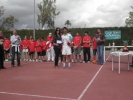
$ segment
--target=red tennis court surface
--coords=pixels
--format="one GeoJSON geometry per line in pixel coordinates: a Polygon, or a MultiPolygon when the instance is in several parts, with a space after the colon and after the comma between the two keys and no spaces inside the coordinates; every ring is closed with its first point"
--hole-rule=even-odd
{"type": "MultiPolygon", "coordinates": [[[[65,69],[61,68],[62,64],[60,64],[60,68],[55,70],[52,62],[37,63],[31,62],[22,62],[23,67],[18,67],[10,68],[10,63],[5,63],[5,67],[9,68],[5,70],[0,70],[0,100],[133,100],[133,69],[131,66],[129,72],[127,69],[127,57],[122,57],[121,60],[121,73],[119,76],[118,71],[118,62],[117,64],[118,59],[116,57],[115,59],[114,70],[112,73],[111,68],[111,57],[108,57],[108,59],[106,63],[102,66],[95,64],[89,63],[91,64],[85,63],[72,63],[72,67],[71,69],[67,68],[65,69]]],[[[130,63],[131,61],[131,56],[130,58],[130,63]]]]}

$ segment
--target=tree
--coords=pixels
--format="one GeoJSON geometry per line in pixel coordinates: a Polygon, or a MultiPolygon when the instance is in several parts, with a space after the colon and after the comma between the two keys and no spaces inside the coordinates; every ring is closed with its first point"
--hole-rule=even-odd
{"type": "Polygon", "coordinates": [[[0,8],[0,30],[11,30],[9,29],[14,28],[14,24],[19,21],[18,20],[18,18],[17,20],[14,16],[10,15],[9,17],[5,18],[6,17],[1,18],[4,13],[4,7],[2,5],[0,8]]]}
{"type": "Polygon", "coordinates": [[[54,20],[57,15],[59,15],[60,12],[56,12],[56,4],[55,6],[56,0],[43,0],[42,2],[38,4],[38,9],[39,7],[40,14],[38,14],[38,23],[41,24],[42,29],[44,26],[45,25],[47,24],[47,27],[50,28],[54,28],[54,20]]]}
{"type": "Polygon", "coordinates": [[[71,23],[68,19],[65,23],[65,26],[66,24],[68,29],[69,24],[71,27],[71,23]]]}
{"type": "MultiPolygon", "coordinates": [[[[125,22],[127,27],[133,27],[133,12],[129,12],[129,18],[127,18],[125,22]]],[[[133,9],[132,5],[131,8],[133,9]]]]}

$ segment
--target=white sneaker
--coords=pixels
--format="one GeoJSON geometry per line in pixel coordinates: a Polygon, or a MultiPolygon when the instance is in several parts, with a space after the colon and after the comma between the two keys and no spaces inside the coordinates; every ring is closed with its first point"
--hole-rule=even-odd
{"type": "Polygon", "coordinates": [[[5,59],[6,63],[8,60],[9,59],[5,59]]]}
{"type": "Polygon", "coordinates": [[[61,63],[60,59],[58,63],[61,63]]]}
{"type": "Polygon", "coordinates": [[[90,63],[90,61],[87,62],[90,63]]]}
{"type": "Polygon", "coordinates": [[[35,62],[35,60],[32,60],[32,62],[35,62]]]}
{"type": "Polygon", "coordinates": [[[35,61],[38,62],[38,60],[35,61]]]}
{"type": "Polygon", "coordinates": [[[28,60],[29,59],[25,60],[28,61],[28,60]]]}
{"type": "Polygon", "coordinates": [[[85,63],[85,61],[82,62],[85,63]]]}
{"type": "Polygon", "coordinates": [[[25,61],[26,61],[26,59],[22,60],[25,61]]]}
{"type": "Polygon", "coordinates": [[[77,60],[75,60],[75,63],[77,63],[77,60]]]}
{"type": "Polygon", "coordinates": [[[72,60],[72,64],[74,62],[73,58],[72,60]]]}
{"type": "Polygon", "coordinates": [[[32,62],[31,58],[29,61],[32,62]]]}

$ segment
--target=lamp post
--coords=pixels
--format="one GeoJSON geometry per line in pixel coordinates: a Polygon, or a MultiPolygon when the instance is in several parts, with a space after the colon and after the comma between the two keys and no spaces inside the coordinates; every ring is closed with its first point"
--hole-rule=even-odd
{"type": "Polygon", "coordinates": [[[34,1],[34,27],[33,36],[35,40],[35,0],[34,1]]]}

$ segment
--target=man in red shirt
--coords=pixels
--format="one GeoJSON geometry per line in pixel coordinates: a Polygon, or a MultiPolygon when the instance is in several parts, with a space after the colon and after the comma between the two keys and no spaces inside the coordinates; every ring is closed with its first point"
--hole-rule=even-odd
{"type": "Polygon", "coordinates": [[[22,40],[22,45],[24,56],[24,61],[28,61],[28,47],[29,43],[26,36],[25,35],[23,42],[22,40]]]}
{"type": "Polygon", "coordinates": [[[81,49],[82,37],[78,35],[80,34],[77,32],[76,31],[76,35],[73,40],[74,44],[74,50],[75,58],[75,62],[77,62],[77,55],[79,55],[80,64],[82,62],[81,59],[81,49]]]}
{"type": "Polygon", "coordinates": [[[96,63],[97,62],[96,58],[97,48],[97,43],[96,38],[98,34],[95,34],[95,36],[92,40],[92,44],[93,54],[93,61],[91,62],[96,63]]]}
{"type": "Polygon", "coordinates": [[[87,34],[90,34],[86,31],[84,34],[86,35],[83,37],[83,51],[84,59],[83,63],[87,62],[90,63],[90,57],[91,59],[90,52],[90,47],[91,37],[87,34]],[[86,57],[86,54],[88,56],[88,60],[86,57]]]}
{"type": "Polygon", "coordinates": [[[42,36],[41,42],[42,46],[42,60],[45,61],[46,59],[46,51],[47,45],[46,47],[46,42],[42,36]]]}
{"type": "Polygon", "coordinates": [[[41,58],[42,52],[42,46],[41,39],[39,37],[36,42],[36,49],[37,55],[36,62],[40,61],[41,62],[42,62],[41,58]]]}
{"type": "Polygon", "coordinates": [[[35,47],[35,43],[33,37],[29,43],[29,47],[30,55],[30,60],[28,61],[33,61],[34,63],[34,59],[35,47]]]}
{"type": "Polygon", "coordinates": [[[10,49],[11,42],[5,35],[4,45],[5,57],[5,61],[8,61],[10,49]]]}

